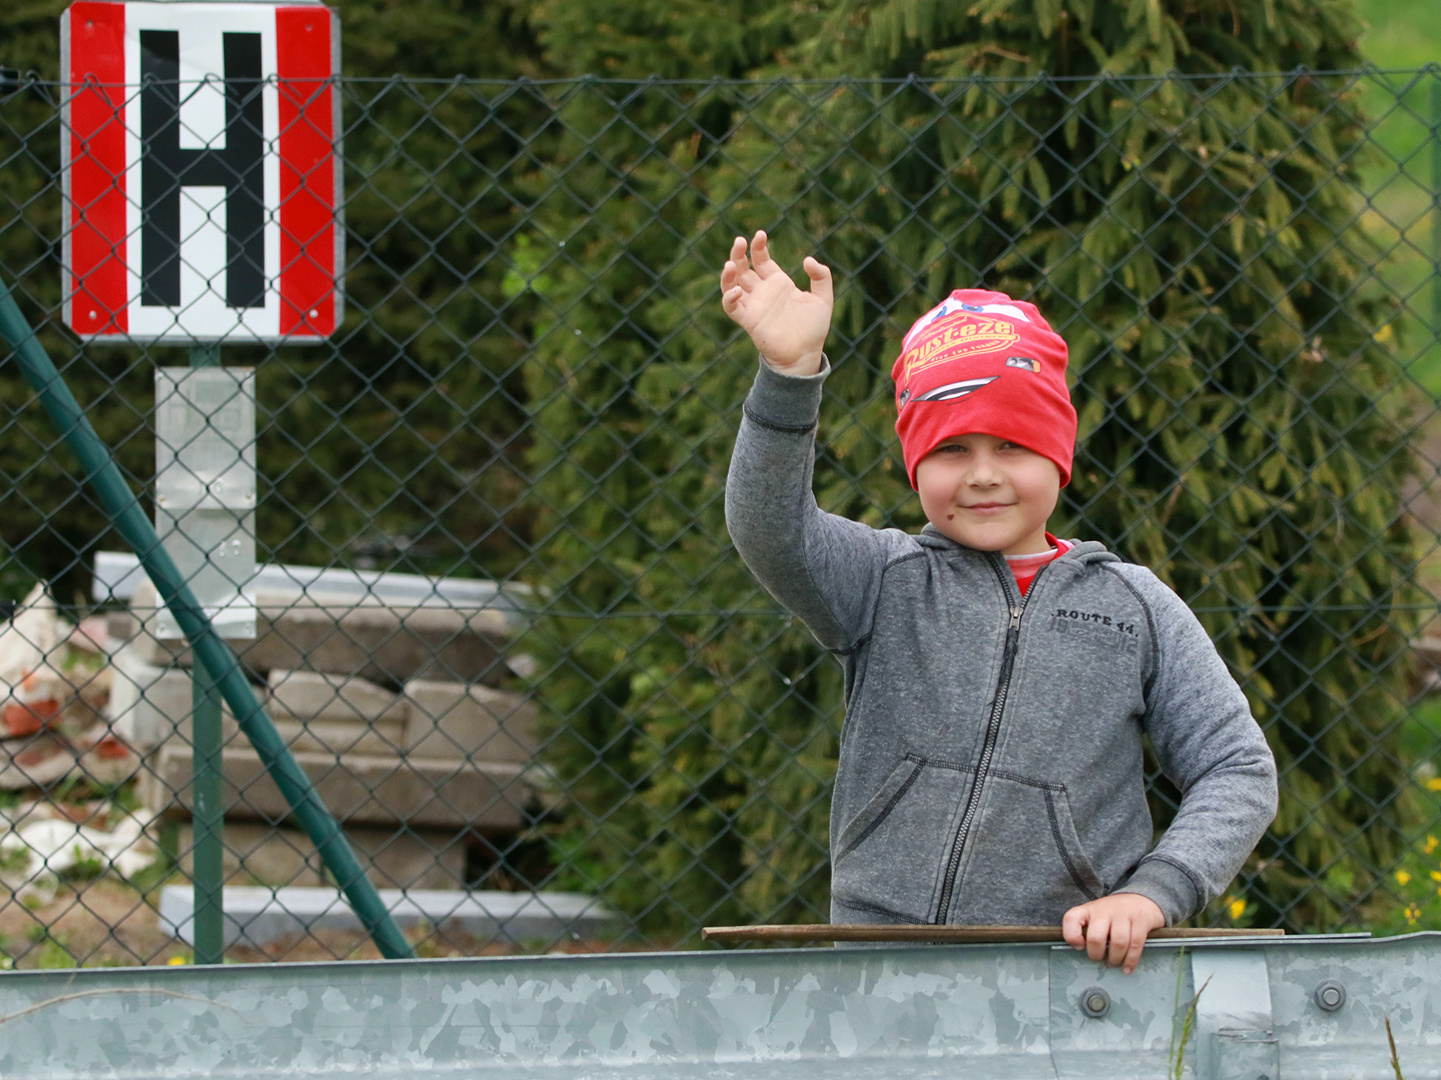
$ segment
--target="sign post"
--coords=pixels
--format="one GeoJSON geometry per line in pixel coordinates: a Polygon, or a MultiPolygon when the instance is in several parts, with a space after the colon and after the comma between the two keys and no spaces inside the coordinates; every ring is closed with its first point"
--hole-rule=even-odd
{"type": "MultiPolygon", "coordinates": [[[[76,0],[61,18],[62,71],[69,85],[62,153],[65,194],[64,265],[65,322],[82,340],[189,345],[191,369],[157,369],[156,531],[222,637],[254,637],[256,612],[247,588],[255,570],[254,396],[248,372],[221,368],[220,344],[323,342],[342,318],[339,128],[337,17],[319,2],[258,0],[76,0]]],[[[217,677],[196,655],[192,669],[194,939],[196,963],[220,963],[223,954],[222,722],[217,677]]],[[[163,613],[160,636],[182,637],[175,617],[163,613]]]]}
{"type": "MultiPolygon", "coordinates": [[[[256,615],[251,585],[256,573],[254,516],[256,497],[254,377],[251,369],[221,367],[219,345],[195,345],[190,350],[191,367],[156,368],[156,445],[155,515],[157,532],[211,625],[224,638],[254,638],[256,615]]],[[[222,945],[223,808],[220,801],[223,759],[221,702],[214,684],[216,677],[197,654],[192,660],[192,784],[194,935],[197,962],[220,962],[222,945]]],[[[182,639],[185,634],[168,608],[160,613],[155,633],[162,639],[182,639]]]]}
{"type": "MultiPolygon", "coordinates": [[[[223,747],[222,705],[213,677],[197,654],[192,658],[192,856],[194,899],[194,958],[196,963],[221,963],[224,950],[223,903],[223,839],[224,809],[222,805],[223,747]]],[[[217,368],[221,366],[219,346],[192,346],[189,359],[193,368],[217,368]]],[[[254,528],[247,536],[252,572],[254,565],[254,528]]],[[[254,609],[252,605],[250,614],[253,637],[254,609]]]]}

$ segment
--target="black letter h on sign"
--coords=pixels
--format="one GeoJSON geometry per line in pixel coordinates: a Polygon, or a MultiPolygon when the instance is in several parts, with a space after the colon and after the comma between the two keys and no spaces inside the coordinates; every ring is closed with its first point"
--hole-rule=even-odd
{"type": "Polygon", "coordinates": [[[264,191],[263,186],[264,120],[261,73],[261,36],[255,33],[224,33],[223,38],[225,100],[225,149],[180,149],[179,35],[177,31],[141,30],[141,265],[142,305],[174,307],[181,305],[181,189],[190,185],[226,188],[226,306],[234,309],[264,307],[264,191]]]}

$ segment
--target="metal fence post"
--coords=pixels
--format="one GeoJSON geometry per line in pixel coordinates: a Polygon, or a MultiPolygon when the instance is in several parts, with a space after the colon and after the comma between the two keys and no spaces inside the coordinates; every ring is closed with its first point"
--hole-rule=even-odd
{"type": "MultiPolygon", "coordinates": [[[[194,961],[198,964],[222,963],[224,950],[223,915],[223,808],[221,804],[222,754],[222,707],[213,676],[197,653],[192,663],[192,866],[194,897],[194,961]]],[[[191,367],[220,366],[220,346],[209,344],[190,347],[191,367]]]]}

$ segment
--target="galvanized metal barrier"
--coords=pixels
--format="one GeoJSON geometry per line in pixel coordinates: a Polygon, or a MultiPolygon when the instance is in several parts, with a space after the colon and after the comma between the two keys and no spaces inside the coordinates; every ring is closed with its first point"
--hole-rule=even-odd
{"type": "Polygon", "coordinates": [[[36,1078],[346,1075],[408,1078],[432,1070],[465,1077],[533,1075],[592,1078],[940,1078],[1195,1077],[1199,1080],[1298,1080],[1313,1077],[1423,1077],[1441,1071],[1441,933],[1377,940],[1361,935],[1154,943],[1131,977],[1092,962],[1068,947],[1034,944],[596,955],[323,964],[13,973],[0,982],[0,1074],[36,1078]],[[1395,1069],[1386,1023],[1395,1036],[1395,1069]]]}

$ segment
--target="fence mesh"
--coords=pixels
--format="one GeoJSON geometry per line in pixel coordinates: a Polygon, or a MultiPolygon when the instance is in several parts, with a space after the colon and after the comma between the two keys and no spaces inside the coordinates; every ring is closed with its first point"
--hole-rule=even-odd
{"type": "MultiPolygon", "coordinates": [[[[816,481],[822,505],[877,525],[920,525],[890,428],[889,366],[903,328],[948,289],[982,283],[1034,299],[1071,345],[1082,448],[1052,531],[1097,538],[1158,572],[1194,606],[1252,701],[1282,766],[1282,814],[1232,889],[1197,918],[1201,924],[1392,930],[1441,924],[1436,690],[1441,366],[1441,72],[1408,72],[961,82],[525,82],[341,80],[345,321],[323,345],[219,343],[223,379],[253,368],[254,438],[226,436],[257,463],[255,509],[257,631],[234,649],[277,726],[421,954],[681,945],[711,922],[825,921],[828,801],[840,721],[840,668],[755,585],[728,544],[720,510],[727,456],[756,359],[720,313],[715,280],[732,237],[764,226],[785,265],[815,252],[840,282],[816,481]]],[[[7,691],[0,754],[0,949],[17,965],[156,963],[191,955],[191,689],[188,651],[163,633],[155,596],[11,364],[3,382],[0,593],[14,604],[0,647],[7,691]]],[[[66,199],[58,170],[70,87],[27,79],[0,90],[0,270],[146,508],[167,523],[156,459],[187,461],[187,447],[158,443],[157,372],[189,365],[186,349],[137,341],[80,343],[60,323],[66,199]]],[[[375,955],[229,713],[222,724],[227,957],[242,961],[375,955]]],[[[1162,825],[1178,794],[1153,768],[1149,792],[1162,825]]],[[[194,541],[167,524],[169,547],[194,541]]]]}

